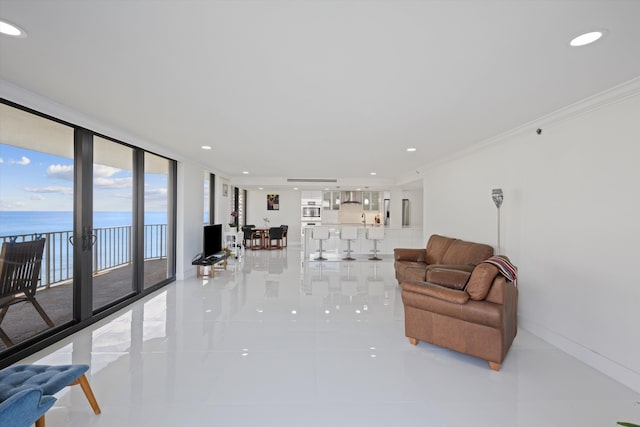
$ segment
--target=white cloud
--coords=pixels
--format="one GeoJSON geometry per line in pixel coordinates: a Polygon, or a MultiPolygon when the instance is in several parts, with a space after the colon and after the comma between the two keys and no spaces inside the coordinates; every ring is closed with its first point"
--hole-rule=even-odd
{"type": "Polygon", "coordinates": [[[22,156],[20,160],[16,161],[17,160],[11,160],[11,163],[25,166],[30,164],[31,162],[32,161],[28,158],[24,156],[22,156]]]}
{"type": "Polygon", "coordinates": [[[30,200],[38,201],[45,200],[45,197],[39,194],[38,194],[30,197],[30,200]]]}
{"type": "Polygon", "coordinates": [[[121,169],[119,169],[107,166],[96,164],[94,164],[93,169],[93,174],[94,178],[97,177],[110,177],[117,173],[121,171],[121,169]]]}
{"type": "Polygon", "coordinates": [[[46,175],[51,178],[58,178],[70,181],[74,180],[73,179],[73,165],[65,165],[55,164],[48,167],[46,171],[46,175]]]}
{"type": "Polygon", "coordinates": [[[0,156],[0,164],[4,163],[3,157],[2,159],[0,156]]]}
{"type": "Polygon", "coordinates": [[[98,177],[94,177],[94,186],[105,189],[111,189],[132,188],[132,177],[124,178],[114,178],[98,177]]]}
{"type": "Polygon", "coordinates": [[[0,200],[0,210],[19,210],[23,208],[24,208],[24,203],[19,201],[14,201],[0,200]]]}
{"type": "Polygon", "coordinates": [[[47,187],[25,187],[24,190],[28,192],[36,193],[40,194],[47,193],[57,193],[65,195],[73,195],[73,188],[69,187],[53,186],[49,186],[47,187]]]}
{"type": "Polygon", "coordinates": [[[167,195],[167,189],[165,188],[160,188],[162,189],[157,189],[145,190],[145,199],[149,200],[150,199],[158,200],[165,199],[166,199],[167,195]]]}
{"type": "Polygon", "coordinates": [[[115,193],[117,194],[112,194],[109,196],[116,198],[128,200],[132,200],[133,198],[132,193],[115,193]]]}

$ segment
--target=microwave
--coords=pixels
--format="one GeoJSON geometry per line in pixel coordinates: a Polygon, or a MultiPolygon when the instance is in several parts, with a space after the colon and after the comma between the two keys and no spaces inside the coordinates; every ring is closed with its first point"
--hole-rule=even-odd
{"type": "Polygon", "coordinates": [[[314,219],[319,219],[321,216],[321,207],[319,206],[303,206],[302,209],[302,218],[303,220],[314,219]]]}

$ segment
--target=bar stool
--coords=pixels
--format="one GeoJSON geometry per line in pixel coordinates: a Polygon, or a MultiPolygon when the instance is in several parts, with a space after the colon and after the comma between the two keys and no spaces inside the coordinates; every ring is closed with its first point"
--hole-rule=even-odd
{"type": "Polygon", "coordinates": [[[377,242],[384,239],[384,227],[371,227],[366,230],[366,238],[369,240],[373,240],[374,243],[373,256],[368,259],[370,260],[382,260],[377,255],[378,250],[377,247],[377,242]]]}
{"type": "Polygon", "coordinates": [[[322,256],[323,252],[323,241],[329,239],[330,235],[329,228],[316,226],[312,230],[312,239],[319,241],[319,256],[314,259],[320,261],[328,259],[322,256]]]}
{"type": "Polygon", "coordinates": [[[351,241],[356,240],[358,236],[358,231],[357,227],[342,227],[340,231],[340,240],[347,240],[347,256],[342,260],[355,260],[355,258],[351,257],[351,241]]]}

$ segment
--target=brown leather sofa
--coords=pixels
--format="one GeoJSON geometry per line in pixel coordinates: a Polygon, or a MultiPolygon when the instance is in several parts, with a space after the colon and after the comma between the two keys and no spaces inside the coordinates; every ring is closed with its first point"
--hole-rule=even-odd
{"type": "MultiPolygon", "coordinates": [[[[443,258],[430,259],[426,254],[424,260],[433,260],[424,267],[417,265],[418,261],[413,261],[409,267],[404,263],[405,270],[398,276],[402,289],[402,297],[405,313],[405,334],[415,346],[420,340],[487,360],[492,370],[499,370],[504,359],[517,333],[517,312],[518,292],[514,282],[508,282],[495,265],[478,261],[476,266],[469,269],[469,263],[442,265],[443,258]],[[418,274],[420,266],[425,270],[425,280],[404,280],[406,269],[410,269],[408,274],[418,274]],[[465,269],[458,269],[460,265],[465,269]]],[[[442,239],[438,235],[436,247],[441,247],[442,239]]],[[[396,251],[396,263],[404,259],[399,259],[396,251]]],[[[432,244],[433,235],[428,244],[432,244]]],[[[429,246],[425,252],[429,253],[429,246]]]]}
{"type": "Polygon", "coordinates": [[[471,272],[476,265],[493,255],[493,248],[488,245],[465,241],[433,234],[429,239],[426,248],[413,249],[401,248],[394,249],[394,263],[396,278],[400,284],[406,281],[427,281],[427,272],[431,269],[439,267],[445,267],[449,269],[471,272]]]}

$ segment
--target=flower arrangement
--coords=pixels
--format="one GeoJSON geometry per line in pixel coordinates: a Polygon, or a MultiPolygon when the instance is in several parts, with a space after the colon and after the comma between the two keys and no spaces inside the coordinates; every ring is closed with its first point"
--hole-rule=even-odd
{"type": "Polygon", "coordinates": [[[269,225],[270,221],[268,217],[264,217],[263,219],[265,228],[269,225]]]}
{"type": "Polygon", "coordinates": [[[237,227],[238,216],[238,212],[234,210],[234,211],[231,212],[231,222],[228,224],[230,228],[234,228],[237,227]]]}

